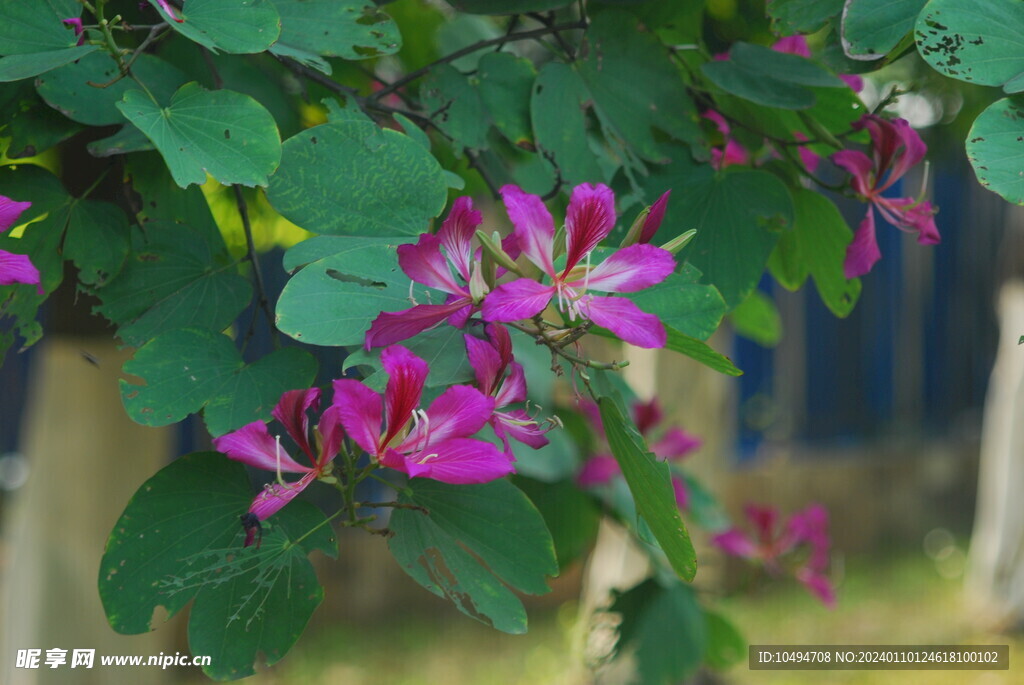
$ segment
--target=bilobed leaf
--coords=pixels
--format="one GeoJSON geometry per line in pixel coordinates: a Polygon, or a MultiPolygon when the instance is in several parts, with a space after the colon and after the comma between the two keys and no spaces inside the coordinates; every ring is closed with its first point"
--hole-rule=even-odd
{"type": "Polygon", "coordinates": [[[246,365],[231,339],[217,332],[195,328],[184,328],[161,334],[138,349],[133,358],[124,364],[125,373],[141,377],[143,385],[120,380],[122,400],[129,416],[140,424],[154,426],[169,425],[205,408],[204,416],[209,432],[219,435],[256,420],[269,420],[273,408],[285,391],[309,386],[315,378],[316,362],[309,354],[296,348],[281,348],[251,364],[246,365]]]}
{"type": "Polygon", "coordinates": [[[145,231],[137,238],[123,271],[118,277],[97,292],[102,302],[95,311],[118,325],[118,335],[125,343],[137,346],[165,331],[190,326],[199,326],[218,331],[227,327],[251,299],[251,287],[228,256],[222,240],[204,241],[202,234],[186,226],[163,221],[147,223],[145,231]]]}
{"type": "Polygon", "coordinates": [[[157,0],[148,0],[173,29],[193,41],[215,52],[219,50],[230,53],[245,54],[262,52],[270,47],[279,37],[281,30],[281,19],[272,0],[188,0],[181,9],[176,10],[178,17],[184,21],[176,21],[169,16],[157,0]]]}
{"type": "Polygon", "coordinates": [[[588,144],[588,134],[584,108],[588,98],[587,91],[577,72],[567,65],[552,61],[542,67],[534,83],[530,105],[532,125],[539,154],[555,164],[566,182],[576,184],[605,178],[604,174],[588,144]]]}
{"type": "Polygon", "coordinates": [[[115,204],[86,199],[77,201],[69,210],[63,250],[65,258],[74,262],[79,271],[79,280],[88,286],[99,287],[118,275],[129,251],[129,225],[125,213],[115,204]]]}
{"type": "Polygon", "coordinates": [[[526,615],[521,603],[508,586],[532,595],[549,592],[546,577],[558,574],[553,542],[540,514],[524,493],[504,479],[477,485],[453,485],[425,479],[413,479],[400,495],[399,501],[425,509],[395,509],[389,526],[394,535],[389,540],[389,548],[402,568],[420,584],[438,596],[447,597],[464,613],[506,633],[526,632],[526,615]]]}
{"type": "Polygon", "coordinates": [[[696,556],[685,526],[679,513],[670,480],[670,472],[667,464],[656,459],[647,447],[632,421],[623,414],[618,402],[611,397],[605,396],[599,399],[601,417],[610,448],[620,466],[636,505],[638,515],[646,522],[676,574],[685,581],[692,581],[696,572],[696,556]]]}
{"type": "Polygon", "coordinates": [[[79,17],[82,11],[82,5],[76,0],[34,0],[30,3],[23,0],[0,0],[0,55],[19,55],[59,50],[75,46],[78,38],[71,28],[61,23],[62,19],[79,17]]]}
{"type": "Polygon", "coordinates": [[[489,116],[475,84],[475,77],[467,77],[450,65],[446,64],[433,70],[425,80],[421,89],[423,103],[436,125],[461,146],[477,149],[484,146],[490,125],[489,116]]]}
{"type": "Polygon", "coordinates": [[[673,583],[666,587],[659,584],[657,580],[650,579],[617,596],[609,611],[622,615],[617,651],[621,652],[628,647],[634,648],[638,672],[644,685],[673,685],[687,680],[699,667],[707,649],[707,629],[703,612],[692,589],[680,583],[673,583]]]}
{"type": "Polygon", "coordinates": [[[656,140],[653,129],[657,129],[680,141],[695,143],[702,138],[695,107],[686,91],[678,70],[671,62],[667,48],[650,31],[642,30],[636,17],[619,11],[607,11],[596,16],[588,29],[589,53],[579,66],[579,73],[593,100],[595,110],[606,129],[613,131],[639,156],[649,161],[664,162],[665,157],[656,140]]]}
{"type": "Polygon", "coordinates": [[[417,235],[427,229],[430,219],[440,214],[447,200],[447,189],[440,165],[422,146],[408,136],[362,121],[341,121],[320,125],[302,132],[284,141],[281,166],[271,179],[266,195],[274,208],[293,223],[315,233],[382,236],[417,235]]]}
{"type": "Polygon", "coordinates": [[[313,54],[355,60],[393,54],[401,48],[401,36],[395,22],[368,0],[273,0],[282,21],[280,39],[269,49],[272,53],[290,56],[289,52],[306,51],[313,54]]]}
{"type": "Polygon", "coordinates": [[[275,120],[265,108],[249,96],[227,90],[207,91],[194,82],[181,87],[174,95],[168,107],[160,107],[139,90],[128,90],[117,106],[124,116],[150,138],[164,158],[176,182],[183,188],[193,184],[204,184],[208,173],[223,184],[267,185],[269,175],[276,169],[281,158],[281,145],[275,120]]]}
{"type": "Polygon", "coordinates": [[[782,324],[781,317],[773,300],[758,290],[753,290],[730,314],[730,319],[736,332],[740,335],[754,341],[764,347],[775,347],[780,342],[782,335],[782,324]]]}
{"type": "Polygon", "coordinates": [[[721,295],[714,286],[698,283],[693,279],[675,272],[658,285],[629,295],[630,299],[644,311],[656,315],[665,324],[686,335],[704,340],[710,337],[718,327],[727,310],[727,306],[721,295]]]}
{"type": "Polygon", "coordinates": [[[845,0],[841,29],[844,50],[848,56],[854,59],[868,60],[879,59],[889,53],[914,26],[914,21],[928,0],[845,0]]]}
{"type": "Polygon", "coordinates": [[[1020,157],[1024,151],[1024,96],[1019,95],[1002,99],[991,105],[977,117],[967,137],[967,154],[981,185],[997,193],[1008,201],[1019,205],[1024,204],[1024,179],[1021,175],[1020,157]]]}
{"type": "MultiPolygon", "coordinates": [[[[128,90],[142,90],[137,82],[130,78],[121,78],[115,81],[121,72],[117,64],[107,53],[94,53],[39,77],[35,83],[39,94],[49,105],[74,121],[95,126],[124,123],[124,117],[118,109],[117,104],[128,90]],[[91,84],[111,84],[103,88],[91,84]]],[[[151,93],[163,104],[169,103],[175,91],[187,80],[185,74],[176,67],[153,55],[143,54],[132,65],[132,74],[144,83],[151,93]]]]}
{"type": "Polygon", "coordinates": [[[515,484],[524,491],[543,516],[547,527],[551,532],[560,568],[564,569],[575,560],[586,554],[595,542],[601,517],[600,509],[593,499],[568,479],[549,482],[521,477],[516,477],[515,484]]]}
{"type": "Polygon", "coordinates": [[[1024,45],[1021,38],[1024,33],[1024,18],[1019,3],[1014,0],[930,0],[918,16],[914,29],[918,50],[923,59],[940,72],[953,78],[982,85],[1001,86],[1024,73],[1024,45]]]}
{"type": "Polygon", "coordinates": [[[766,7],[768,15],[772,21],[772,26],[774,31],[783,35],[791,35],[799,33],[813,33],[822,27],[831,20],[838,18],[842,11],[844,0],[767,0],[766,7]]]}
{"type": "Polygon", "coordinates": [[[792,194],[794,205],[794,220],[792,232],[798,261],[805,265],[813,280],[820,297],[827,307],[838,317],[845,317],[850,313],[858,300],[861,289],[860,279],[846,280],[843,268],[846,250],[853,235],[845,220],[833,203],[821,194],[807,189],[793,189],[792,194]]]}
{"type": "Polygon", "coordinates": [[[846,88],[845,84],[827,70],[800,56],[778,52],[765,47],[737,41],[730,50],[728,59],[707,62],[700,67],[705,76],[717,86],[728,93],[744,98],[761,105],[786,109],[807,109],[813,106],[817,99],[812,87],[825,87],[846,88]]]}
{"type": "Polygon", "coordinates": [[[45,52],[17,54],[0,58],[0,82],[12,82],[42,74],[62,66],[95,52],[98,48],[93,45],[83,45],[45,52]]]}
{"type": "Polygon", "coordinates": [[[32,92],[29,97],[18,99],[18,105],[8,118],[4,135],[10,137],[10,143],[5,155],[11,159],[16,159],[35,156],[66,140],[84,128],[55,111],[32,92]]]}
{"type": "Polygon", "coordinates": [[[478,91],[496,128],[514,145],[528,149],[533,149],[533,138],[530,119],[530,99],[536,72],[531,61],[503,52],[491,52],[480,59],[478,68],[479,80],[478,91]]]}
{"type": "MultiPolygon", "coordinates": [[[[336,245],[331,254],[310,263],[289,280],[279,299],[277,306],[277,327],[283,332],[299,341],[316,345],[355,346],[363,344],[366,332],[379,312],[404,310],[410,307],[410,281],[398,267],[396,248],[402,241],[365,238],[321,238],[330,241],[312,249],[303,247],[309,240],[292,249],[305,257],[286,256],[285,266],[307,263],[306,259],[316,256],[324,245],[336,245]]],[[[419,302],[426,302],[421,288],[415,292],[419,302]]]]}

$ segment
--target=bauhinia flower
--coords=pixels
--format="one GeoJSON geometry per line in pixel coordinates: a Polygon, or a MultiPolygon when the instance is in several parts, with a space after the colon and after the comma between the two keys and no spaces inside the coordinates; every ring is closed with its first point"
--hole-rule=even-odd
{"type": "Polygon", "coordinates": [[[83,24],[81,18],[77,17],[62,19],[62,23],[69,27],[73,28],[75,34],[78,38],[76,45],[80,46],[84,44],[85,38],[83,24]]]}
{"type": "Polygon", "coordinates": [[[382,366],[389,377],[383,397],[359,381],[348,379],[334,380],[334,406],[349,437],[377,463],[415,477],[423,477],[455,484],[484,483],[504,476],[514,471],[510,458],[489,442],[468,438],[486,425],[495,408],[495,400],[470,386],[458,385],[447,388],[425,411],[419,408],[422,392],[429,370],[426,362],[401,346],[395,345],[385,349],[381,355],[382,366]]]}
{"type": "Polygon", "coordinates": [[[717,111],[710,109],[704,112],[701,116],[713,123],[723,138],[724,143],[721,148],[717,147],[712,147],[710,164],[714,169],[719,170],[728,166],[749,164],[751,160],[750,152],[746,148],[731,137],[731,128],[725,118],[717,111]]]}
{"type": "Polygon", "coordinates": [[[284,393],[271,414],[282,425],[311,464],[307,466],[298,462],[282,449],[279,436],[271,436],[265,423],[257,421],[214,439],[215,448],[230,458],[253,467],[278,473],[278,481],[270,484],[255,498],[243,520],[247,533],[245,546],[249,546],[259,528],[258,522],[265,520],[278,511],[318,478],[329,478],[331,463],[338,453],[344,437],[339,410],[333,406],[326,409],[321,416],[315,430],[317,438],[315,443],[310,441],[308,410],[318,411],[321,390],[313,388],[306,390],[295,390],[284,393]],[[296,482],[286,484],[281,477],[281,473],[299,473],[303,476],[296,482]]]}
{"type": "Polygon", "coordinates": [[[835,605],[835,591],[825,572],[828,565],[830,544],[827,511],[820,505],[814,504],[794,514],[782,525],[778,510],[769,506],[747,505],[745,512],[755,531],[755,537],[751,537],[738,528],[733,528],[713,537],[712,542],[728,554],[760,562],[771,574],[778,575],[784,570],[781,560],[802,545],[809,547],[808,556],[793,571],[793,576],[829,608],[835,605]]]}
{"type": "Polygon", "coordinates": [[[904,231],[917,233],[919,244],[938,244],[940,238],[934,219],[935,210],[930,203],[909,197],[898,198],[882,197],[883,193],[905,175],[908,170],[922,160],[927,149],[920,137],[904,119],[888,120],[875,115],[866,115],[853,126],[857,129],[868,129],[872,142],[872,158],[858,150],[843,150],[832,155],[832,161],[852,175],[851,185],[854,191],[869,203],[867,214],[847,249],[844,265],[845,276],[849,279],[868,273],[881,256],[876,237],[874,211],[875,207],[888,223],[904,231]]]}
{"type": "Polygon", "coordinates": [[[536,449],[548,444],[548,439],[543,434],[547,431],[523,409],[513,409],[505,411],[496,411],[510,405],[527,401],[527,391],[523,366],[513,359],[511,338],[506,328],[497,324],[487,324],[485,331],[489,340],[483,340],[467,334],[465,340],[469,362],[474,370],[478,386],[483,393],[494,398],[495,410],[488,420],[496,436],[502,441],[506,454],[510,455],[509,436],[536,449]]]}
{"type": "MultiPolygon", "coordinates": [[[[451,325],[461,328],[478,308],[477,302],[487,290],[481,263],[470,242],[482,220],[480,211],[474,210],[471,198],[461,196],[454,203],[451,211],[437,234],[421,234],[417,243],[398,246],[399,264],[405,274],[414,281],[446,293],[447,297],[443,304],[418,304],[408,309],[396,312],[382,312],[373,322],[364,340],[366,349],[383,346],[408,339],[447,320],[451,325]]],[[[513,241],[506,240],[502,247],[514,258],[518,254],[513,241]]]]}
{"type": "MultiPolygon", "coordinates": [[[[680,461],[688,456],[703,444],[701,439],[688,433],[677,427],[670,427],[662,433],[660,438],[649,444],[649,449],[661,460],[680,461]]],[[[621,468],[613,455],[603,451],[591,456],[584,464],[576,479],[578,484],[583,487],[595,487],[607,484],[621,475],[621,468]]],[[[655,398],[646,403],[637,402],[632,406],[634,420],[641,435],[647,439],[653,438],[664,418],[659,402],[655,398]]],[[[604,439],[605,434],[603,425],[597,405],[592,402],[586,401],[581,404],[581,408],[590,421],[597,435],[604,439]]],[[[688,509],[689,497],[685,481],[676,474],[672,474],[672,483],[677,505],[684,511],[688,509]]]]}
{"type": "Polygon", "coordinates": [[[482,304],[483,319],[493,322],[513,322],[539,315],[554,298],[560,310],[572,320],[588,320],[615,333],[621,340],[646,348],[664,347],[667,333],[657,317],[643,312],[631,301],[625,298],[593,295],[588,290],[616,293],[634,292],[660,283],[675,269],[675,262],[669,251],[647,244],[636,244],[618,250],[597,266],[589,265],[589,255],[614,227],[616,218],[613,192],[607,186],[583,184],[573,189],[565,221],[566,265],[558,272],[554,266],[555,228],[553,219],[540,198],[511,185],[503,186],[501,193],[522,252],[552,281],[548,285],[528,278],[520,278],[500,285],[485,297],[482,304]]]}
{"type": "MultiPolygon", "coordinates": [[[[28,256],[0,250],[0,286],[18,284],[35,284],[40,294],[42,294],[40,275],[38,270],[32,263],[28,256]]],[[[4,196],[0,196],[0,232],[6,231],[14,224],[24,211],[31,206],[31,202],[18,202],[4,196]]]]}

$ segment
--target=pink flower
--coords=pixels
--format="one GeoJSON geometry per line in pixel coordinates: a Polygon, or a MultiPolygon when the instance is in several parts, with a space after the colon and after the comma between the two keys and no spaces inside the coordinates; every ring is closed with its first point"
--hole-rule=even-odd
{"type": "Polygon", "coordinates": [[[912,198],[888,198],[881,195],[923,158],[927,148],[916,132],[902,119],[887,120],[875,115],[866,115],[853,126],[858,129],[867,128],[872,139],[872,158],[857,150],[843,150],[832,155],[832,161],[852,175],[851,186],[856,193],[870,203],[867,213],[847,250],[844,266],[845,276],[849,279],[868,273],[881,256],[877,243],[873,208],[877,208],[886,221],[899,229],[917,233],[919,244],[936,244],[941,240],[934,221],[935,210],[928,201],[917,201],[912,198]]]}
{"type": "Polygon", "coordinates": [[[75,35],[79,37],[76,45],[80,46],[84,44],[85,40],[82,18],[74,17],[73,18],[62,19],[62,23],[73,28],[75,35]]]}
{"type": "Polygon", "coordinates": [[[497,437],[502,440],[506,454],[511,455],[508,436],[536,449],[548,444],[544,429],[521,408],[503,412],[496,411],[512,404],[527,401],[527,391],[523,366],[513,360],[511,339],[506,328],[497,324],[488,324],[485,329],[489,340],[482,340],[470,335],[464,335],[469,361],[474,370],[478,386],[483,393],[494,398],[495,410],[488,420],[497,437]]]}
{"type": "Polygon", "coordinates": [[[402,346],[387,347],[381,354],[381,362],[389,378],[383,397],[359,381],[344,379],[334,381],[334,408],[338,411],[341,423],[350,438],[376,462],[414,477],[423,477],[455,484],[483,483],[508,475],[514,470],[510,459],[491,443],[468,438],[486,424],[494,411],[495,400],[468,386],[460,385],[450,387],[439,396],[426,411],[418,408],[428,371],[427,363],[402,346]]]}
{"type": "Polygon", "coordinates": [[[731,128],[726,120],[718,111],[708,109],[700,116],[713,122],[719,132],[723,136],[724,144],[722,148],[711,148],[711,166],[717,170],[732,165],[740,164],[745,165],[751,162],[750,152],[743,146],[731,138],[731,128]]]}
{"type": "Polygon", "coordinates": [[[310,462],[309,466],[297,462],[281,447],[280,442],[269,434],[266,424],[261,421],[253,422],[213,440],[214,447],[232,459],[257,468],[278,473],[302,473],[302,477],[294,483],[276,482],[268,485],[253,501],[249,509],[249,516],[242,517],[247,533],[245,546],[252,544],[254,534],[259,528],[258,522],[267,519],[287,504],[316,479],[330,475],[330,464],[339,452],[344,436],[337,407],[330,407],[323,412],[316,427],[316,433],[320,436],[318,449],[314,451],[309,435],[308,410],[316,411],[319,407],[320,391],[317,387],[306,390],[295,390],[284,393],[271,414],[282,425],[310,462]]]}
{"type": "MultiPolygon", "coordinates": [[[[796,55],[806,58],[811,58],[811,53],[805,36],[801,35],[792,36],[781,38],[772,45],[772,49],[778,52],[796,55]]],[[[855,92],[859,93],[863,88],[863,79],[857,75],[851,75],[841,74],[837,76],[842,80],[855,92]]]]}
{"type": "Polygon", "coordinates": [[[184,19],[177,16],[177,15],[172,6],[171,7],[167,0],[156,0],[159,5],[168,16],[169,18],[178,23],[183,23],[184,19]]]}
{"type": "Polygon", "coordinates": [[[624,341],[646,348],[664,347],[667,333],[657,316],[643,313],[630,299],[590,295],[588,289],[614,293],[634,292],[660,283],[675,269],[675,261],[668,251],[646,244],[636,244],[619,250],[595,267],[580,264],[611,231],[615,223],[614,195],[605,185],[582,184],[575,188],[570,200],[565,223],[566,245],[566,265],[560,272],[556,272],[553,260],[555,233],[554,221],[540,198],[526,193],[516,186],[503,186],[501,192],[523,253],[551,279],[550,286],[523,277],[501,285],[485,297],[482,304],[483,319],[494,322],[512,322],[529,318],[543,311],[553,298],[557,298],[560,309],[573,320],[588,320],[611,331],[624,341]]]}
{"type": "MultiPolygon", "coordinates": [[[[415,245],[401,245],[398,249],[399,264],[405,274],[414,281],[446,293],[447,297],[445,304],[418,304],[409,309],[397,312],[382,312],[373,322],[364,341],[366,349],[383,346],[408,339],[447,320],[449,324],[461,329],[478,308],[469,284],[476,278],[481,284],[481,290],[485,290],[479,254],[473,250],[471,242],[477,227],[482,221],[481,212],[474,210],[471,198],[459,197],[437,235],[423,234],[415,245]],[[452,275],[453,266],[457,276],[452,275]]],[[[514,239],[506,239],[501,247],[514,258],[519,255],[514,239]]]]}
{"type": "MultiPolygon", "coordinates": [[[[0,250],[0,286],[18,284],[35,284],[39,294],[43,294],[40,275],[38,270],[32,263],[28,256],[0,250]]],[[[0,232],[6,231],[16,222],[23,212],[31,206],[31,202],[16,202],[4,196],[0,196],[0,232]]]]}
{"type": "Polygon", "coordinates": [[[835,592],[825,573],[829,558],[828,516],[826,511],[821,505],[813,504],[801,512],[794,513],[785,524],[780,526],[779,510],[769,506],[747,505],[745,512],[755,531],[755,536],[751,537],[738,528],[733,528],[712,538],[713,543],[728,554],[760,562],[770,572],[777,575],[782,572],[781,559],[802,545],[809,547],[809,553],[806,559],[793,570],[794,577],[831,609],[835,604],[835,592]]]}
{"type": "Polygon", "coordinates": [[[664,218],[667,206],[667,203],[672,191],[671,189],[663,193],[655,203],[650,208],[648,213],[643,222],[637,242],[643,244],[650,243],[654,238],[664,218]]]}

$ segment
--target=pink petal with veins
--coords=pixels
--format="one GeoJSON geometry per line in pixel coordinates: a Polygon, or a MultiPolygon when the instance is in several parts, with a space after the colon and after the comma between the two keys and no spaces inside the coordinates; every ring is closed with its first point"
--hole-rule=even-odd
{"type": "Polygon", "coordinates": [[[387,445],[404,427],[419,404],[425,382],[429,372],[428,364],[406,348],[398,345],[394,345],[385,349],[381,355],[381,362],[385,371],[389,377],[385,392],[385,407],[387,426],[387,432],[381,444],[387,445]]]}
{"type": "Polygon", "coordinates": [[[674,271],[676,263],[671,253],[658,247],[647,244],[635,244],[617,251],[591,270],[585,278],[575,280],[568,285],[575,288],[585,287],[591,289],[608,292],[635,292],[660,283],[674,271]]]}
{"type": "Polygon", "coordinates": [[[623,341],[645,348],[663,348],[667,341],[667,332],[658,317],[643,312],[630,300],[617,297],[602,297],[586,295],[580,301],[581,309],[586,317],[598,325],[611,331],[623,341]]]}
{"type": "Polygon", "coordinates": [[[361,448],[369,454],[379,458],[378,445],[382,429],[383,404],[380,395],[355,379],[340,379],[333,382],[334,393],[332,405],[338,412],[338,418],[348,436],[361,448]]]}
{"type": "Polygon", "coordinates": [[[266,425],[261,421],[255,421],[231,432],[213,439],[214,448],[234,460],[264,470],[276,472],[279,464],[281,472],[304,473],[312,471],[311,467],[298,464],[277,441],[269,433],[266,425]]]}
{"type": "Polygon", "coordinates": [[[272,412],[273,417],[284,426],[287,432],[313,463],[316,459],[309,443],[309,423],[307,412],[311,407],[314,411],[319,407],[320,391],[317,387],[306,390],[294,390],[283,393],[279,401],[272,412]]]}
{"type": "Polygon", "coordinates": [[[616,219],[614,193],[604,184],[592,185],[585,183],[574,187],[568,207],[565,225],[567,242],[566,263],[563,274],[568,273],[609,234],[614,227],[616,219]]]}
{"type": "Polygon", "coordinates": [[[422,477],[452,484],[475,484],[489,482],[515,472],[511,460],[495,446],[486,442],[464,438],[458,438],[432,445],[422,452],[405,457],[405,472],[412,477],[422,477]]]}
{"type": "Polygon", "coordinates": [[[493,322],[511,322],[527,319],[543,311],[547,306],[556,291],[555,286],[547,286],[526,278],[520,278],[513,281],[500,285],[486,296],[481,305],[482,316],[485,320],[493,322]]]}
{"type": "Polygon", "coordinates": [[[552,254],[555,231],[553,219],[540,197],[523,192],[518,186],[506,185],[501,188],[501,194],[507,209],[508,215],[515,228],[515,234],[519,247],[526,256],[549,276],[555,277],[552,254]]]}

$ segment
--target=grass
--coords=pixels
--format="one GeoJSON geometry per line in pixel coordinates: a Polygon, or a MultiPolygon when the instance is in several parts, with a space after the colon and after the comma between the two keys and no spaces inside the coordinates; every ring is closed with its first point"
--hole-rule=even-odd
{"type": "MultiPolygon", "coordinates": [[[[724,599],[717,608],[736,623],[752,644],[1011,644],[1011,671],[750,671],[744,662],[721,674],[723,682],[738,685],[792,685],[841,683],[863,685],[998,685],[1024,682],[1017,665],[1024,664],[1024,639],[982,632],[969,625],[959,576],[921,554],[905,553],[887,560],[855,559],[849,562],[836,610],[825,610],[795,583],[774,583],[761,593],[724,599]]],[[[559,610],[531,615],[531,632],[522,636],[501,635],[453,612],[402,616],[395,609],[394,619],[367,626],[337,625],[305,637],[279,665],[246,682],[262,685],[293,683],[359,685],[558,685],[575,682],[569,674],[575,669],[572,642],[574,605],[568,603],[559,610]]]]}

